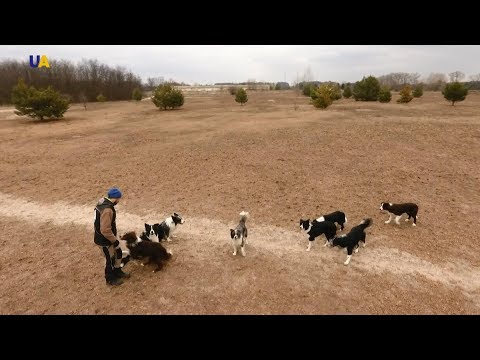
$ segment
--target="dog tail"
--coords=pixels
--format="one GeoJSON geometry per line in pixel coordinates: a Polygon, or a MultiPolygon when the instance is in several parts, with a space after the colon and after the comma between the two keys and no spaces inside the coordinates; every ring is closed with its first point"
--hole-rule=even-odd
{"type": "Polygon", "coordinates": [[[370,226],[372,225],[373,221],[371,218],[367,218],[363,220],[362,221],[359,225],[364,229],[365,229],[370,226]]]}
{"type": "Polygon", "coordinates": [[[245,222],[248,218],[249,217],[249,213],[245,211],[243,211],[239,214],[240,216],[240,221],[241,221],[245,222]]]}

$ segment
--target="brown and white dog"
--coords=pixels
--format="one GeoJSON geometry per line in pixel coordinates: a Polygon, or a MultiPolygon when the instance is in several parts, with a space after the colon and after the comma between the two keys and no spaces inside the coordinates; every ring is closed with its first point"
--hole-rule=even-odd
{"type": "Polygon", "coordinates": [[[418,211],[418,205],[414,203],[407,203],[395,204],[384,202],[382,202],[380,208],[381,211],[388,211],[390,218],[384,223],[389,224],[392,219],[392,215],[396,215],[395,222],[398,225],[400,225],[400,218],[405,212],[409,217],[404,221],[409,221],[410,218],[413,218],[413,222],[412,226],[416,226],[416,222],[418,217],[417,215],[418,211]]]}
{"type": "Polygon", "coordinates": [[[152,241],[146,241],[137,236],[135,232],[131,231],[124,234],[120,239],[126,241],[126,245],[129,251],[131,258],[136,259],[140,259],[147,258],[147,261],[141,265],[146,265],[152,262],[158,266],[152,271],[155,272],[161,270],[165,262],[171,258],[172,254],[171,250],[167,250],[161,243],[152,241]]]}

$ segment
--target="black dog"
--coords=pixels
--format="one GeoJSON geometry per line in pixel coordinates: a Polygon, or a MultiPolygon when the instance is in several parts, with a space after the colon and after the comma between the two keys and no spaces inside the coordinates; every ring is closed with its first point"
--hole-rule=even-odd
{"type": "Polygon", "coordinates": [[[352,228],[348,234],[337,237],[333,239],[332,245],[333,247],[338,246],[342,248],[347,248],[347,258],[344,264],[348,265],[349,263],[354,249],[356,254],[358,252],[359,242],[362,241],[365,248],[366,244],[366,236],[365,229],[372,224],[372,218],[368,218],[363,220],[360,224],[352,228]]]}
{"type": "Polygon", "coordinates": [[[127,244],[127,248],[129,249],[131,258],[136,259],[148,258],[147,262],[141,265],[146,265],[153,261],[157,266],[152,272],[156,272],[162,269],[164,262],[170,259],[172,255],[171,251],[166,249],[162,244],[158,242],[148,241],[143,241],[141,238],[137,237],[136,233],[132,231],[133,232],[128,232],[121,237],[121,240],[125,240],[127,244]]]}
{"type": "Polygon", "coordinates": [[[336,234],[337,228],[335,224],[329,221],[323,221],[319,222],[316,220],[310,221],[309,219],[305,220],[300,219],[300,228],[306,232],[309,236],[309,242],[308,246],[307,251],[310,251],[312,244],[316,237],[321,236],[319,235],[324,234],[327,240],[324,246],[326,246],[330,240],[331,243],[336,234]]]}
{"type": "Polygon", "coordinates": [[[413,217],[413,222],[412,226],[416,226],[416,222],[418,217],[417,215],[418,211],[418,205],[414,203],[410,203],[394,204],[385,202],[381,202],[380,210],[384,210],[389,212],[389,219],[385,223],[387,224],[391,222],[392,218],[392,214],[396,215],[395,222],[397,225],[401,225],[399,221],[402,215],[405,213],[409,216],[405,221],[409,221],[409,219],[413,217]]]}
{"type": "Polygon", "coordinates": [[[340,229],[342,232],[344,228],[344,224],[347,223],[347,218],[344,212],[340,211],[336,211],[329,214],[319,217],[319,218],[315,220],[319,222],[325,221],[329,221],[333,223],[336,223],[340,225],[340,229]]]}

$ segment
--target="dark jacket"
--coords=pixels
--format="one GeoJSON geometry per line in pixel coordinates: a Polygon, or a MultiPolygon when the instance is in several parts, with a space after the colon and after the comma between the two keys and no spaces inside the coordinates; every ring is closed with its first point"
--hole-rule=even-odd
{"type": "Polygon", "coordinates": [[[109,246],[113,244],[117,239],[116,216],[116,212],[113,203],[107,198],[100,199],[95,208],[95,213],[94,230],[95,228],[94,240],[95,244],[102,246],[109,246]]]}

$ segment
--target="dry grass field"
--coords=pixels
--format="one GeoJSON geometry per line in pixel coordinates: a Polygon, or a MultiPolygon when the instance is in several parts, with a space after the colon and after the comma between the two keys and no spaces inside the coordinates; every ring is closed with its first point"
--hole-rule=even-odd
{"type": "Polygon", "coordinates": [[[10,108],[0,109],[0,314],[480,314],[480,257],[478,249],[480,226],[480,94],[472,93],[454,108],[438,93],[428,93],[408,104],[396,104],[397,94],[389,105],[342,99],[326,110],[315,110],[307,98],[290,91],[250,92],[248,104],[240,107],[229,94],[188,95],[182,110],[158,111],[150,101],[93,103],[87,106],[73,105],[62,120],[41,122],[14,115],[10,108]],[[161,272],[151,273],[152,268],[131,261],[125,269],[133,275],[121,287],[108,287],[103,278],[104,257],[93,242],[93,208],[109,187],[118,185],[125,194],[117,209],[118,232],[141,231],[145,222],[158,222],[175,210],[187,219],[167,246],[175,253],[171,261],[161,272]],[[334,210],[343,210],[347,215],[346,232],[366,217],[373,218],[373,225],[367,229],[367,242],[345,267],[346,250],[323,247],[324,237],[318,238],[310,252],[306,252],[308,240],[298,227],[299,218],[314,218],[334,210]],[[419,206],[418,226],[385,224],[388,215],[379,211],[380,202],[417,202],[419,206]],[[232,255],[229,228],[236,225],[242,209],[251,212],[246,257],[232,255]]]}

